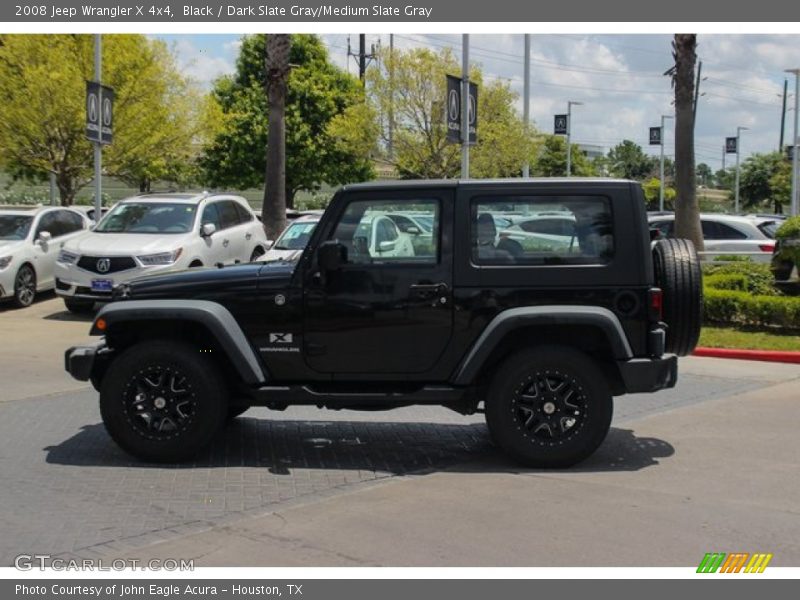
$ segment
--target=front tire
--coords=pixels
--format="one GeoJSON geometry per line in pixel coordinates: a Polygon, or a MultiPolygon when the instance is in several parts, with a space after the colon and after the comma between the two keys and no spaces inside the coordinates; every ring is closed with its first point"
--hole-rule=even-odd
{"type": "Polygon", "coordinates": [[[228,393],[217,367],[194,347],[178,342],[165,340],[141,342],[124,351],[107,369],[100,388],[100,409],[104,424],[109,434],[122,449],[135,457],[152,462],[179,462],[189,459],[210,443],[211,439],[224,423],[227,415],[228,393]]]}
{"type": "Polygon", "coordinates": [[[493,440],[510,456],[526,466],[540,468],[566,468],[586,459],[601,445],[609,430],[613,413],[613,402],[607,380],[594,361],[582,352],[566,347],[542,347],[514,354],[504,362],[493,378],[486,403],[486,420],[493,440]]]}
{"type": "Polygon", "coordinates": [[[18,308],[25,308],[31,306],[35,300],[36,292],[36,275],[34,270],[30,265],[26,264],[20,267],[14,281],[14,288],[13,303],[18,308]]]}

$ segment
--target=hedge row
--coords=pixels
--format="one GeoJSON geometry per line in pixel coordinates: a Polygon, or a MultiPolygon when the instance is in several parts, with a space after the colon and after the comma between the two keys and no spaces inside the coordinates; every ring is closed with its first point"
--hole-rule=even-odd
{"type": "MultiPolygon", "coordinates": [[[[737,291],[733,289],[719,289],[706,285],[704,292],[704,318],[705,322],[728,323],[737,323],[764,326],[776,326],[795,329],[800,329],[800,297],[768,296],[753,295],[745,291],[737,291]]],[[[733,278],[724,279],[725,284],[731,284],[733,278]]],[[[719,281],[713,283],[723,283],[719,281]]]]}

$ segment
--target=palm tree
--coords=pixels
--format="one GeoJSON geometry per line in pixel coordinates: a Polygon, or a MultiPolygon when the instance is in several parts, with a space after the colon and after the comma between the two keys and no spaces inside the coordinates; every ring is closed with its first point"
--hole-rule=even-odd
{"type": "Polygon", "coordinates": [[[268,34],[266,38],[265,66],[266,70],[266,89],[269,104],[267,152],[265,187],[262,209],[262,217],[268,239],[275,240],[285,226],[286,220],[285,157],[285,110],[290,62],[291,37],[287,34],[268,34]]]}
{"type": "Polygon", "coordinates": [[[675,91],[675,183],[677,194],[675,205],[675,235],[692,241],[698,251],[703,250],[703,242],[696,191],[694,140],[694,75],[695,71],[697,38],[696,34],[675,34],[672,44],[675,65],[665,73],[672,76],[672,84],[675,91]]]}

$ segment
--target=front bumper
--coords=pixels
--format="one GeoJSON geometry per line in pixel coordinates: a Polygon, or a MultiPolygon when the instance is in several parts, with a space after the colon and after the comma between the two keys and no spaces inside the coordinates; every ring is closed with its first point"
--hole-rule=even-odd
{"type": "Polygon", "coordinates": [[[144,276],[166,273],[184,268],[182,263],[175,263],[168,265],[146,266],[139,266],[122,271],[118,271],[104,275],[85,270],[74,264],[68,265],[56,262],[54,271],[55,277],[55,290],[57,295],[63,298],[101,302],[110,302],[113,298],[113,291],[98,291],[92,290],[92,281],[98,279],[105,279],[111,281],[112,288],[116,288],[123,284],[144,276]]]}
{"type": "Polygon", "coordinates": [[[90,381],[98,356],[107,353],[108,349],[103,341],[92,345],[72,347],[65,352],[65,370],[74,378],[80,381],[90,381]]]}
{"type": "Polygon", "coordinates": [[[634,359],[617,362],[626,393],[647,393],[674,387],[677,381],[677,355],[667,355],[659,358],[634,359]]]}

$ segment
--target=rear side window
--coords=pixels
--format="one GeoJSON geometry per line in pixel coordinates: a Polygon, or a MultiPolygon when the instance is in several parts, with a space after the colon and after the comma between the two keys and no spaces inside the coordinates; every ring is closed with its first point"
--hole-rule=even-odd
{"type": "Polygon", "coordinates": [[[218,203],[218,209],[220,214],[221,224],[223,229],[235,226],[239,224],[239,216],[234,202],[230,201],[223,201],[218,203]]]}
{"type": "Polygon", "coordinates": [[[512,196],[495,195],[474,198],[471,209],[472,260],[477,265],[540,265],[607,264],[614,256],[614,237],[612,216],[609,198],[602,196],[512,196]]]}
{"type": "Polygon", "coordinates": [[[254,217],[253,217],[252,213],[239,203],[239,202],[235,202],[234,204],[238,214],[239,222],[246,223],[252,221],[254,217]]]}
{"type": "Polygon", "coordinates": [[[701,223],[704,239],[709,240],[736,240],[747,239],[747,235],[737,229],[722,223],[714,221],[702,220],[701,223]]]}

